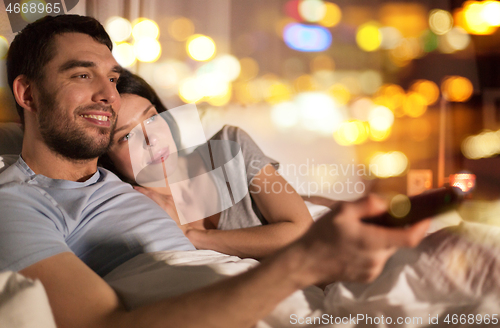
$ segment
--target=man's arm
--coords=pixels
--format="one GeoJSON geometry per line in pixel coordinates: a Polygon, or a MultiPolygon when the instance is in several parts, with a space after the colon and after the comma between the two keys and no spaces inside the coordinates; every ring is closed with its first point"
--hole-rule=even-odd
{"type": "Polygon", "coordinates": [[[424,235],[429,223],[424,221],[408,229],[388,229],[361,223],[360,218],[380,213],[381,209],[373,199],[367,199],[355,204],[345,204],[318,220],[301,239],[263,261],[261,265],[245,273],[192,292],[145,306],[129,312],[125,311],[117,295],[107,284],[72,253],[62,253],[43,260],[21,271],[26,276],[40,279],[45,286],[58,327],[135,327],[216,327],[221,328],[250,327],[267,314],[281,301],[296,290],[312,284],[328,281],[371,281],[380,273],[386,261],[398,247],[416,246],[424,235]]]}

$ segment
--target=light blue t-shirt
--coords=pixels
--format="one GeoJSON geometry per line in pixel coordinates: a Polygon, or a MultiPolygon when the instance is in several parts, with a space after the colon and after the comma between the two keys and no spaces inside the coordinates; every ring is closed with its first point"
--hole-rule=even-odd
{"type": "Polygon", "coordinates": [[[167,250],[194,250],[195,248],[164,210],[153,201],[122,181],[111,172],[101,168],[85,182],[77,182],[51,179],[34,173],[20,156],[18,161],[0,174],[0,271],[7,270],[18,271],[48,257],[64,252],[72,252],[76,255],[100,276],[104,276],[119,265],[139,254],[167,250]]]}

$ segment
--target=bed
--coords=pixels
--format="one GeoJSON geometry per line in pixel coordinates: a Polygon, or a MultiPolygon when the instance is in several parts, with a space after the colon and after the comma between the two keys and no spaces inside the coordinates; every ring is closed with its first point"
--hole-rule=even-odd
{"type": "MultiPolygon", "coordinates": [[[[371,284],[337,283],[329,285],[323,290],[314,286],[298,291],[285,300],[270,314],[255,326],[261,328],[338,326],[347,327],[385,327],[392,324],[408,327],[447,326],[500,326],[500,228],[476,223],[463,222],[456,212],[450,212],[433,221],[429,234],[416,249],[401,249],[388,262],[381,276],[371,284]]],[[[238,258],[212,251],[199,250],[186,252],[160,252],[139,255],[118,267],[104,277],[120,296],[127,308],[132,309],[162,298],[178,295],[247,270],[258,264],[255,260],[238,258]]],[[[55,327],[46,294],[40,282],[27,279],[14,272],[1,272],[0,277],[0,327],[14,328],[23,327],[55,327]]],[[[22,141],[22,130],[18,124],[0,124],[0,172],[17,160],[22,141]]],[[[309,203],[309,209],[314,217],[319,217],[327,208],[309,203]]]]}

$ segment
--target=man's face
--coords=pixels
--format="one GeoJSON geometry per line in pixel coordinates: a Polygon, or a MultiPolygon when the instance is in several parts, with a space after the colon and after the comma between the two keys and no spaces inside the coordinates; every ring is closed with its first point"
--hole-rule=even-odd
{"type": "Polygon", "coordinates": [[[106,152],[110,144],[116,122],[116,113],[120,105],[120,98],[116,88],[116,82],[119,76],[120,68],[107,47],[99,43],[86,34],[76,33],[65,33],[54,38],[55,57],[44,66],[44,77],[42,83],[37,83],[35,101],[37,108],[38,127],[43,140],[51,150],[69,159],[76,160],[83,160],[94,159],[106,152]]]}

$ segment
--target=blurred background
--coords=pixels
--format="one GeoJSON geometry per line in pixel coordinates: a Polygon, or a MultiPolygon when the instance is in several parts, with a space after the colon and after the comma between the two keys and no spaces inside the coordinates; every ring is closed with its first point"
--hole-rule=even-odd
{"type": "MultiPolygon", "coordinates": [[[[397,1],[353,0],[330,1],[316,0],[81,0],[68,13],[94,16],[103,24],[115,43],[113,54],[121,65],[140,75],[152,85],[169,109],[188,103],[196,103],[208,138],[226,124],[236,125],[246,130],[266,154],[281,162],[281,172],[301,194],[322,195],[336,199],[349,200],[358,198],[366,192],[413,194],[448,183],[458,183],[467,188],[475,186],[470,173],[476,174],[475,193],[477,199],[492,200],[500,195],[498,154],[500,150],[500,67],[497,63],[500,55],[500,1],[415,0],[397,1]]],[[[14,36],[3,6],[0,16],[0,122],[18,120],[5,75],[5,54],[14,36]]],[[[189,129],[183,129],[182,138],[189,139],[189,129]]],[[[27,22],[36,18],[23,16],[27,22]]]]}

